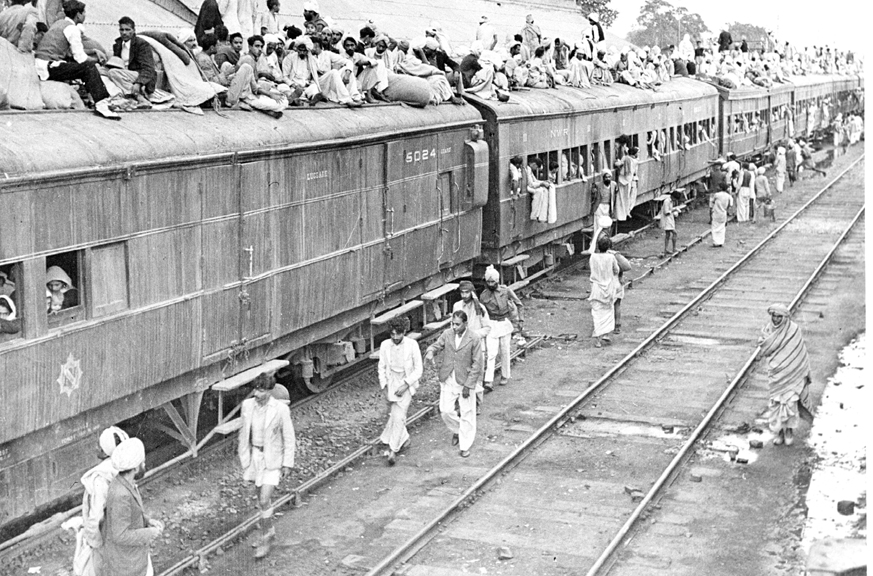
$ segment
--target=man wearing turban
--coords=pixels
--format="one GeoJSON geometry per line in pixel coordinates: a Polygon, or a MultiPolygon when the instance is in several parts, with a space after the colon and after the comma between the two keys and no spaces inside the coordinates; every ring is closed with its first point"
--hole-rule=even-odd
{"type": "Polygon", "coordinates": [[[112,452],[110,459],[118,473],[109,486],[106,504],[105,518],[101,531],[103,545],[99,550],[96,574],[110,574],[114,576],[151,576],[154,572],[149,551],[152,543],[163,533],[164,527],[163,523],[146,515],[137,482],[145,473],[145,449],[142,441],[136,438],[130,438],[118,444],[112,452]]]}
{"type": "Polygon", "coordinates": [[[509,287],[499,283],[499,272],[492,266],[488,266],[484,275],[486,285],[479,297],[479,301],[489,315],[491,328],[485,341],[487,353],[484,381],[484,388],[488,391],[492,391],[497,356],[501,356],[501,376],[500,385],[505,385],[511,377],[510,360],[510,346],[513,329],[512,319],[516,319],[520,324],[520,316],[518,308],[522,306],[522,302],[509,287]]]}

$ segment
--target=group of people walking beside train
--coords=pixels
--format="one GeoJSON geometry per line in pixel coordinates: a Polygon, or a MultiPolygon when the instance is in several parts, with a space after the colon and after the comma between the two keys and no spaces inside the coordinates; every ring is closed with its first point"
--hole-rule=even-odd
{"type": "MultiPolygon", "coordinates": [[[[42,81],[81,81],[97,112],[116,119],[115,111],[142,108],[180,106],[191,111],[206,103],[244,109],[257,109],[278,117],[285,107],[327,101],[353,107],[369,102],[398,100],[423,106],[445,102],[462,103],[464,94],[507,101],[511,90],[568,86],[580,88],[621,83],[651,90],[677,76],[694,76],[729,88],[789,81],[792,76],[819,73],[856,74],[863,68],[859,56],[825,47],[800,49],[770,37],[761,51],[749,50],[747,44],[698,39],[695,46],[687,33],[679,45],[633,47],[609,44],[597,12],[589,13],[575,38],[551,38],[543,32],[532,13],[513,31],[499,31],[487,14],[479,17],[475,40],[463,46],[452,41],[437,21],[410,37],[393,34],[371,18],[355,32],[323,12],[315,0],[303,2],[303,20],[295,22],[281,13],[281,0],[205,0],[200,6],[195,27],[175,34],[157,30],[139,31],[129,15],[119,18],[119,34],[110,51],[85,33],[86,4],[79,0],[6,0],[11,4],[0,12],[0,37],[30,58],[9,65],[30,65],[32,75],[42,81]]],[[[85,107],[80,98],[67,96],[74,107],[85,107]]]]}

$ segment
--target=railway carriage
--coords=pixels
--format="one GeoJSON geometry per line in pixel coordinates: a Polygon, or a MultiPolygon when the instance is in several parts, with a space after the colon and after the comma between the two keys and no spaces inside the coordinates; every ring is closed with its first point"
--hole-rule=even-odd
{"type": "Polygon", "coordinates": [[[714,88],[694,80],[677,78],[654,93],[619,84],[582,90],[563,87],[553,90],[536,90],[514,93],[509,103],[470,99],[482,112],[490,155],[490,179],[489,200],[483,215],[482,261],[489,263],[521,262],[520,257],[530,256],[523,262],[526,268],[548,258],[554,244],[568,241],[569,237],[591,225],[591,190],[597,176],[612,168],[620,149],[615,140],[625,135],[640,151],[638,205],[651,200],[662,187],[682,185],[701,176],[717,153],[715,142],[716,134],[717,92],[714,88]],[[510,188],[509,159],[517,155],[526,158],[535,155],[542,159],[544,166],[558,165],[556,190],[557,222],[550,224],[530,220],[531,200],[528,194],[512,196],[510,188]]]}
{"type": "Polygon", "coordinates": [[[161,407],[168,415],[166,430],[196,452],[199,408],[204,391],[215,382],[283,354],[314,378],[356,355],[349,341],[374,315],[470,271],[481,245],[481,207],[487,199],[487,143],[477,140],[481,118],[471,106],[441,106],[420,110],[392,104],[350,112],[344,109],[290,110],[281,121],[242,112],[197,117],[180,112],[130,114],[117,124],[83,113],[19,113],[6,115],[0,146],[5,177],[0,184],[0,267],[13,280],[22,329],[0,338],[0,491],[0,524],[37,508],[71,491],[94,452],[93,434],[103,426],[161,407]],[[46,311],[46,272],[51,265],[63,268],[80,294],[79,304],[50,315],[46,311]]]}

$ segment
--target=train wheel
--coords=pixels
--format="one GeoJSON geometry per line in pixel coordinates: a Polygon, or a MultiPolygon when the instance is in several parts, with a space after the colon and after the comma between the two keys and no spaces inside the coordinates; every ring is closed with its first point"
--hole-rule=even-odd
{"type": "Polygon", "coordinates": [[[316,375],[304,382],[307,388],[310,392],[317,394],[322,392],[328,388],[332,383],[334,379],[334,373],[326,377],[322,377],[316,374],[316,375]]]}

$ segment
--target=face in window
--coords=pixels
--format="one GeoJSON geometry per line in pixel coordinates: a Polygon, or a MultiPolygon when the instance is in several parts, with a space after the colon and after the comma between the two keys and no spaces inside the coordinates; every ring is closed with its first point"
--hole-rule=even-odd
{"type": "Polygon", "coordinates": [[[16,319],[16,311],[15,306],[11,299],[7,296],[0,296],[0,319],[10,321],[16,319]]]}

